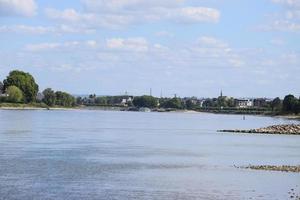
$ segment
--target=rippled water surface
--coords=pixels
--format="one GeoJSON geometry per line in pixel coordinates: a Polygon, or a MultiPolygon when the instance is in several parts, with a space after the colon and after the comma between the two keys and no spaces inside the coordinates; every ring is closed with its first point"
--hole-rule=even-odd
{"type": "Polygon", "coordinates": [[[290,165],[300,164],[300,136],[266,135],[258,135],[223,133],[216,132],[217,129],[256,128],[268,125],[284,123],[300,123],[277,118],[247,116],[245,121],[240,115],[218,115],[198,113],[156,113],[88,111],[9,111],[0,110],[0,199],[109,199],[223,199],[287,199],[291,197],[289,193],[293,188],[296,195],[300,193],[300,174],[279,172],[261,171],[255,171],[235,168],[234,166],[244,166],[249,164],[290,165]]]}

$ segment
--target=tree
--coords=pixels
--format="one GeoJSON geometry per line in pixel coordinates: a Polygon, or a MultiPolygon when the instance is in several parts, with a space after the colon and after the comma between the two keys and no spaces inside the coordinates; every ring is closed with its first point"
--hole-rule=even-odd
{"type": "Polygon", "coordinates": [[[169,99],[167,100],[162,103],[161,107],[165,108],[169,108],[182,109],[183,107],[183,106],[180,99],[175,97],[171,99],[169,99]]]}
{"type": "Polygon", "coordinates": [[[0,93],[1,95],[4,91],[3,92],[4,86],[3,84],[0,80],[0,93]]]}
{"type": "Polygon", "coordinates": [[[106,105],[107,103],[107,97],[96,97],[95,102],[95,104],[100,105],[106,105]]]}
{"type": "Polygon", "coordinates": [[[275,98],[271,103],[271,105],[272,111],[276,110],[280,110],[282,106],[282,102],[279,97],[275,98]]]}
{"type": "Polygon", "coordinates": [[[217,105],[220,107],[227,107],[227,104],[226,97],[222,96],[219,96],[217,99],[217,105]]]}
{"type": "Polygon", "coordinates": [[[43,93],[44,97],[42,101],[47,105],[50,106],[54,106],[56,101],[56,95],[54,91],[50,88],[48,88],[44,90],[43,93]]]}
{"type": "Polygon", "coordinates": [[[296,113],[297,106],[298,102],[298,99],[294,97],[294,96],[290,94],[290,95],[285,96],[284,100],[283,101],[282,110],[287,113],[296,113]]]}
{"type": "Polygon", "coordinates": [[[56,91],[58,92],[55,92],[56,98],[56,105],[67,107],[70,107],[75,106],[75,102],[76,102],[75,98],[71,95],[65,92],[60,91],[56,91]]]}
{"type": "Polygon", "coordinates": [[[204,107],[217,107],[218,106],[217,101],[216,99],[206,99],[203,104],[204,107]]]}
{"type": "Polygon", "coordinates": [[[299,97],[298,102],[296,108],[296,112],[294,113],[299,114],[300,112],[300,99],[299,97]]]}
{"type": "Polygon", "coordinates": [[[186,108],[190,110],[194,108],[195,106],[195,105],[191,99],[188,99],[186,102],[186,108]]]}
{"type": "Polygon", "coordinates": [[[146,95],[139,97],[135,97],[133,101],[133,105],[137,107],[145,107],[152,108],[157,107],[158,104],[157,99],[151,96],[147,96],[146,95]]]}
{"type": "Polygon", "coordinates": [[[82,105],[83,103],[83,98],[81,97],[77,97],[76,100],[76,104],[78,105],[82,105]]]}
{"type": "Polygon", "coordinates": [[[18,87],[14,86],[9,86],[6,90],[7,95],[8,95],[7,99],[9,102],[18,103],[22,102],[23,98],[23,94],[21,90],[18,87]]]}
{"type": "Polygon", "coordinates": [[[5,90],[10,86],[15,86],[19,88],[23,93],[25,102],[32,102],[36,100],[36,96],[39,88],[31,74],[16,70],[10,72],[8,77],[3,81],[4,85],[4,90],[5,90]]]}

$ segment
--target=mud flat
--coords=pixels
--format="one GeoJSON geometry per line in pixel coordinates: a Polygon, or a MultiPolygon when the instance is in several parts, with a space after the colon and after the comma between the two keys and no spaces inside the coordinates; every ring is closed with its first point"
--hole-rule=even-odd
{"type": "Polygon", "coordinates": [[[262,128],[246,130],[235,129],[229,130],[218,130],[218,132],[226,132],[241,133],[245,133],[264,134],[279,134],[296,135],[300,135],[300,124],[287,124],[283,125],[275,125],[262,128]]]}

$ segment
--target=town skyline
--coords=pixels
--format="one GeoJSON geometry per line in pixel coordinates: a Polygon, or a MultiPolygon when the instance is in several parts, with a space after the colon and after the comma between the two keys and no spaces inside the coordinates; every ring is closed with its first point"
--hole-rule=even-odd
{"type": "Polygon", "coordinates": [[[283,97],[289,93],[299,96],[300,52],[300,2],[295,0],[265,0],[243,1],[229,0],[225,1],[213,0],[168,0],[164,1],[128,0],[99,1],[89,0],[64,1],[54,0],[50,2],[39,0],[20,0],[10,1],[0,0],[0,76],[3,80],[11,70],[18,69],[33,74],[40,86],[41,90],[50,87],[56,90],[63,90],[75,94],[121,95],[126,91],[135,96],[149,94],[149,89],[152,88],[152,94],[159,97],[162,89],[164,96],[172,97],[176,92],[179,96],[215,97],[222,89],[225,95],[235,97],[283,97]]]}

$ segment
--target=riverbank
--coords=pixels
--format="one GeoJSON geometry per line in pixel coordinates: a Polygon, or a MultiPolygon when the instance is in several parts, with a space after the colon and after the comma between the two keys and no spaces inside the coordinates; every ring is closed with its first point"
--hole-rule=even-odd
{"type": "MultiPolygon", "coordinates": [[[[139,109],[132,107],[108,106],[87,106],[81,105],[83,106],[67,107],[61,107],[57,106],[53,107],[50,107],[43,103],[32,103],[28,104],[16,103],[0,103],[0,110],[55,110],[77,110],[81,109],[90,110],[94,110],[115,111],[130,111],[137,112],[140,110],[139,109]]],[[[261,116],[265,116],[281,118],[292,120],[300,120],[300,115],[276,115],[269,112],[265,113],[259,112],[258,113],[254,112],[241,112],[243,111],[235,112],[217,112],[205,110],[194,110],[172,109],[156,108],[151,110],[151,112],[161,112],[182,113],[208,113],[215,114],[236,115],[242,115],[261,116]]]]}
{"type": "Polygon", "coordinates": [[[246,130],[235,129],[229,130],[218,130],[218,132],[227,132],[238,133],[242,133],[261,134],[277,134],[296,135],[300,135],[300,124],[287,124],[283,125],[275,125],[262,128],[246,130]]]}
{"type": "Polygon", "coordinates": [[[0,103],[0,110],[73,110],[80,109],[80,107],[61,107],[57,106],[53,107],[50,107],[43,103],[31,103],[27,104],[19,103],[0,103]]]}

